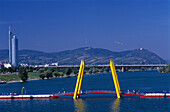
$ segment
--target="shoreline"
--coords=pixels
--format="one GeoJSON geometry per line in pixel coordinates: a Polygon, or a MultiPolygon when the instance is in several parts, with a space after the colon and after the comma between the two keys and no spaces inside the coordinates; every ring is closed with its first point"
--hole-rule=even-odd
{"type": "MultiPolygon", "coordinates": [[[[4,84],[6,84],[10,83],[23,82],[22,80],[18,80],[16,81],[9,81],[4,84]]],[[[39,80],[41,79],[30,79],[25,82],[29,81],[38,80],[39,80]]]]}
{"type": "MultiPolygon", "coordinates": [[[[76,74],[71,74],[73,75],[66,76],[66,75],[57,77],[53,77],[49,79],[63,78],[76,77],[78,75],[76,74]]],[[[8,84],[12,83],[23,82],[22,80],[15,80],[11,81],[7,81],[6,83],[3,84],[8,84]]],[[[41,80],[43,79],[38,78],[34,79],[29,79],[25,82],[32,81],[34,81],[41,80]]],[[[93,74],[84,74],[87,75],[95,75],[93,74]]],[[[135,71],[128,71],[131,72],[137,72],[135,71]]],[[[103,72],[106,73],[110,73],[108,72],[103,72]]],[[[96,74],[100,74],[102,73],[98,73],[96,74]]],[[[48,79],[44,79],[43,80],[47,80],[48,79]]],[[[149,69],[149,71],[150,71],[150,70],[149,69]]]]}
{"type": "MultiPolygon", "coordinates": [[[[63,78],[76,77],[78,75],[72,75],[68,76],[56,77],[50,78],[50,79],[63,78]]],[[[3,84],[15,83],[20,82],[24,82],[21,80],[18,80],[14,81],[9,81],[3,84]]],[[[43,79],[29,79],[25,82],[34,81],[41,80],[43,79]]],[[[47,80],[49,79],[45,79],[43,80],[47,80]]]]}

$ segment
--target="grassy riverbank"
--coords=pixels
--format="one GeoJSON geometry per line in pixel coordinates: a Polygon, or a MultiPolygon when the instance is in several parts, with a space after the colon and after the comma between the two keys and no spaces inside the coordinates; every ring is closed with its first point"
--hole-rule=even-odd
{"type": "MultiPolygon", "coordinates": [[[[21,81],[21,80],[18,75],[19,74],[12,73],[14,74],[0,74],[0,81],[13,82],[14,81],[18,82],[21,81]]],[[[30,72],[28,74],[28,80],[39,80],[39,77],[38,73],[34,73],[30,72]]]]}
{"type": "MultiPolygon", "coordinates": [[[[0,74],[0,81],[6,81],[8,83],[15,82],[19,82],[23,81],[19,78],[18,74],[14,73],[10,74],[0,74]]],[[[39,73],[29,72],[28,73],[28,80],[26,81],[35,80],[43,80],[40,78],[40,74],[39,73]]],[[[77,75],[77,74],[72,73],[69,75],[63,75],[65,74],[56,77],[56,76],[53,75],[50,79],[52,78],[56,78],[69,77],[73,77],[77,75]]],[[[44,80],[47,79],[46,77],[44,80]]],[[[90,73],[85,73],[88,74],[90,73]]],[[[60,74],[62,74],[61,72],[60,74]]]]}
{"type": "MultiPolygon", "coordinates": [[[[36,80],[49,79],[54,78],[69,77],[76,76],[77,73],[78,75],[79,67],[71,67],[61,68],[55,67],[51,68],[39,68],[27,67],[25,68],[28,75],[27,80],[36,80]]],[[[0,76],[0,81],[12,82],[19,82],[21,81],[21,77],[15,72],[21,68],[17,67],[14,67],[6,69],[1,69],[0,76]]],[[[92,74],[105,73],[110,72],[110,68],[108,67],[86,67],[84,71],[84,74],[92,74]]],[[[153,70],[153,68],[138,68],[134,69],[130,68],[126,68],[126,71],[136,71],[149,70],[153,70]]],[[[121,68],[118,68],[117,71],[121,71],[121,68]]]]}
{"type": "MultiPolygon", "coordinates": [[[[57,78],[64,77],[68,77],[75,76],[77,73],[78,75],[79,67],[47,67],[34,67],[36,68],[30,67],[10,67],[8,68],[4,68],[0,69],[0,81],[5,81],[7,82],[25,80],[33,80],[46,79],[57,78]]],[[[84,71],[84,74],[93,74],[100,73],[109,72],[109,67],[86,67],[84,71]]]]}
{"type": "Polygon", "coordinates": [[[17,74],[1,74],[0,76],[0,80],[3,81],[9,82],[12,81],[19,81],[20,79],[17,74]]]}

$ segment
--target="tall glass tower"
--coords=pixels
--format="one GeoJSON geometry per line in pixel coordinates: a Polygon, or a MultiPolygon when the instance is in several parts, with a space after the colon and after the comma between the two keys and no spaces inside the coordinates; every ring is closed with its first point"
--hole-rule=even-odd
{"type": "Polygon", "coordinates": [[[12,40],[11,40],[13,35],[11,31],[10,30],[10,25],[9,27],[9,64],[13,63],[12,62],[12,40]]]}
{"type": "Polygon", "coordinates": [[[11,32],[10,27],[9,28],[9,64],[11,64],[13,66],[18,66],[18,40],[15,35],[11,32]]]}

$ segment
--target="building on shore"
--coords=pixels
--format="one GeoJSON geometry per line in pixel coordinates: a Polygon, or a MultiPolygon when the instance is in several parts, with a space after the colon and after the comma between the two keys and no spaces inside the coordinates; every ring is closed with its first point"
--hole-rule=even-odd
{"type": "Polygon", "coordinates": [[[7,68],[11,67],[11,64],[7,63],[6,64],[5,62],[4,67],[7,68]]]}
{"type": "Polygon", "coordinates": [[[10,27],[9,28],[9,64],[11,64],[11,66],[18,66],[18,40],[16,36],[12,33],[10,27]]]}

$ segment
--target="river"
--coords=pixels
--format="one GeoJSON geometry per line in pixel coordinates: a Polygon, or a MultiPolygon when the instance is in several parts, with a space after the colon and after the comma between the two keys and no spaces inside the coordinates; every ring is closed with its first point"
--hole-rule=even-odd
{"type": "MultiPolygon", "coordinates": [[[[170,98],[124,98],[118,99],[114,96],[110,97],[111,96],[94,95],[93,97],[87,96],[89,97],[83,97],[74,101],[72,98],[47,99],[38,99],[8,100],[0,100],[0,112],[22,112],[20,111],[29,112],[114,112],[112,111],[121,112],[160,112],[166,112],[170,111],[170,98]]],[[[161,74],[156,71],[140,71],[138,72],[119,72],[118,75],[121,90],[136,90],[151,92],[161,92],[162,90],[166,91],[170,91],[170,74],[161,74]]],[[[25,86],[27,94],[38,93],[56,93],[66,91],[66,92],[73,91],[75,87],[76,81],[76,77],[71,77],[69,78],[61,78],[46,80],[29,81],[24,83],[20,82],[4,84],[0,84],[0,93],[7,93],[14,92],[21,93],[21,88],[25,86]]],[[[99,74],[85,75],[83,79],[82,90],[92,90],[103,89],[114,90],[114,87],[112,79],[111,73],[105,73],[103,74],[99,74]]]]}

